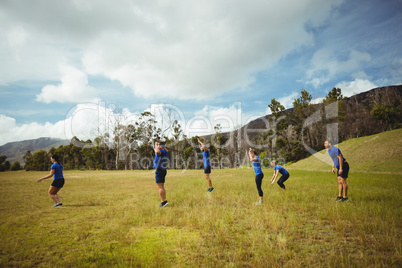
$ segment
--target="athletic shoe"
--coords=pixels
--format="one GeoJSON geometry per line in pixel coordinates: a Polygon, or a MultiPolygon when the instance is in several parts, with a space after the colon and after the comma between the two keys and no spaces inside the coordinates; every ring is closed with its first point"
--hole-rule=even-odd
{"type": "Polygon", "coordinates": [[[208,192],[212,192],[214,189],[215,188],[210,188],[209,187],[208,192]]]}
{"type": "Polygon", "coordinates": [[[344,197],[346,198],[342,198],[342,202],[348,202],[349,201],[348,197],[344,197]]]}
{"type": "Polygon", "coordinates": [[[260,200],[261,201],[256,202],[256,206],[261,205],[264,203],[260,200]]]}
{"type": "Polygon", "coordinates": [[[62,206],[62,203],[56,203],[52,206],[54,207],[58,207],[62,206]]]}
{"type": "Polygon", "coordinates": [[[336,202],[342,201],[343,199],[343,198],[338,196],[336,200],[336,202]]]}
{"type": "Polygon", "coordinates": [[[168,205],[168,201],[167,200],[165,201],[160,203],[160,207],[164,207],[168,205]]]}

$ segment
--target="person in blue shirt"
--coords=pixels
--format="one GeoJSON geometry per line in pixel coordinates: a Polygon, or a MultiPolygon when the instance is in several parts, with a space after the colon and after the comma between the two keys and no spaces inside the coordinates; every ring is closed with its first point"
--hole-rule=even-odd
{"type": "Polygon", "coordinates": [[[208,185],[209,188],[208,188],[207,192],[212,192],[214,189],[210,178],[211,168],[210,157],[210,153],[205,145],[198,139],[198,142],[203,155],[204,171],[205,177],[207,181],[208,185]]]}
{"type": "Polygon", "coordinates": [[[41,178],[37,180],[37,182],[41,182],[42,180],[47,179],[53,177],[53,181],[49,189],[48,193],[51,199],[55,201],[55,203],[52,207],[58,207],[62,206],[61,199],[60,201],[60,197],[58,194],[59,190],[63,187],[65,182],[63,174],[63,167],[60,163],[59,165],[59,160],[58,156],[54,155],[50,158],[50,159],[52,163],[50,173],[49,175],[41,178]]]}
{"type": "Polygon", "coordinates": [[[160,207],[164,207],[168,205],[168,201],[166,199],[166,191],[164,187],[165,179],[167,173],[166,168],[167,170],[167,151],[164,147],[164,143],[160,142],[156,141],[158,142],[155,142],[155,151],[154,168],[156,168],[155,174],[155,178],[158,190],[161,200],[160,207]]]}
{"type": "Polygon", "coordinates": [[[270,182],[273,184],[278,176],[279,172],[281,175],[281,176],[277,182],[277,183],[282,189],[286,190],[284,183],[290,176],[289,172],[284,168],[276,163],[276,161],[272,161],[271,163],[271,167],[274,167],[274,172],[273,177],[270,182]]]}
{"type": "Polygon", "coordinates": [[[263,202],[263,192],[261,187],[262,183],[262,178],[263,180],[264,175],[261,168],[261,163],[260,159],[255,150],[250,148],[248,153],[246,149],[246,152],[245,150],[247,158],[253,163],[255,174],[255,181],[259,196],[260,201],[255,204],[257,205],[261,205],[263,202]]]}
{"type": "Polygon", "coordinates": [[[326,140],[324,144],[325,148],[328,149],[328,152],[333,162],[332,171],[333,174],[335,174],[335,168],[337,168],[338,186],[338,196],[336,200],[337,201],[344,201],[342,202],[349,201],[349,200],[347,196],[348,186],[346,180],[348,177],[349,169],[349,165],[346,161],[341,152],[337,147],[333,146],[330,140],[326,140]]]}

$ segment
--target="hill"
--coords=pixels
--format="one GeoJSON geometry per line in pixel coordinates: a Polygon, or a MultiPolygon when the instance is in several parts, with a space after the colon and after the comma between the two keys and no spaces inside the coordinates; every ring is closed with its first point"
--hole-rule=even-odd
{"type": "MultiPolygon", "coordinates": [[[[402,129],[398,129],[369,136],[348,140],[335,146],[339,148],[349,164],[351,168],[351,172],[379,172],[402,173],[402,148],[400,145],[402,141],[402,129]]],[[[299,161],[288,166],[289,170],[313,170],[317,171],[322,170],[330,170],[331,168],[332,162],[326,150],[323,150],[307,158],[299,161]]]]}
{"type": "Polygon", "coordinates": [[[66,145],[70,144],[70,140],[66,140],[51,138],[42,137],[37,139],[27,140],[16,142],[11,142],[4,145],[0,147],[0,155],[6,155],[8,159],[5,159],[11,163],[18,161],[22,164],[24,163],[23,157],[29,149],[33,153],[39,150],[45,150],[47,151],[53,147],[57,148],[61,145],[66,145]]]}

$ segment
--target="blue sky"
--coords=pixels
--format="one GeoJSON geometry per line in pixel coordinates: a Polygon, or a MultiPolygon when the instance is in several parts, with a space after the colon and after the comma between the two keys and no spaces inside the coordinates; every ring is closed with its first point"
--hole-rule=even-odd
{"type": "Polygon", "coordinates": [[[99,119],[99,114],[111,117],[124,113],[124,123],[134,122],[143,111],[155,111],[155,107],[163,107],[164,111],[174,108],[175,114],[188,134],[209,132],[204,126],[221,124],[224,130],[231,130],[257,117],[270,113],[267,106],[273,97],[289,108],[302,89],[307,90],[317,102],[334,87],[340,87],[346,97],[377,87],[402,83],[402,0],[363,0],[345,1],[341,0],[199,1],[102,1],[98,0],[32,1],[0,1],[0,145],[14,141],[43,137],[70,138],[75,135],[82,139],[93,138],[95,129],[104,118],[99,119]]]}

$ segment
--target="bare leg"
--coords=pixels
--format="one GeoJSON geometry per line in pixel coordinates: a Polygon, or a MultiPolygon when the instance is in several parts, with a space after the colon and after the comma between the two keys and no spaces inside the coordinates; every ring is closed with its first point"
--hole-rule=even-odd
{"type": "Polygon", "coordinates": [[[345,178],[341,178],[343,191],[343,197],[346,198],[347,196],[347,194],[348,186],[345,178]]]}
{"type": "Polygon", "coordinates": [[[343,195],[342,196],[343,189],[343,185],[342,180],[344,180],[340,177],[338,177],[338,191],[339,189],[338,197],[342,197],[343,195]]]}
{"type": "Polygon", "coordinates": [[[166,200],[166,191],[164,187],[164,183],[157,183],[158,192],[160,196],[161,200],[161,202],[167,201],[166,200]]]}
{"type": "Polygon", "coordinates": [[[61,188],[53,187],[55,186],[50,186],[48,193],[51,199],[54,200],[55,203],[61,203],[61,201],[59,195],[57,194],[60,189],[61,188]]]}
{"type": "Polygon", "coordinates": [[[209,174],[205,174],[206,179],[208,183],[208,187],[211,188],[213,188],[211,180],[209,176],[209,174]]]}

